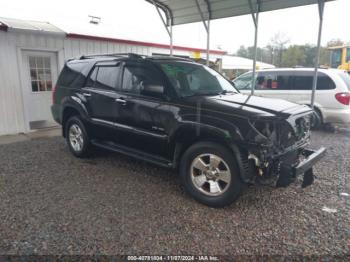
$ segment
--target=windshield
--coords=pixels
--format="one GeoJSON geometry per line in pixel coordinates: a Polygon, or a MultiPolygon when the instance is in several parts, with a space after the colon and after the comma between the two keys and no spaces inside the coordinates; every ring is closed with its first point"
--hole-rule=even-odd
{"type": "Polygon", "coordinates": [[[235,86],[238,90],[246,90],[251,89],[252,78],[252,74],[251,71],[240,76],[233,80],[233,82],[235,86]]]}
{"type": "Polygon", "coordinates": [[[350,91],[350,75],[347,73],[342,71],[337,74],[342,78],[342,79],[345,83],[349,91],[350,91]]]}
{"type": "Polygon", "coordinates": [[[216,95],[222,93],[233,92],[237,93],[237,91],[231,83],[217,72],[214,70],[206,66],[197,64],[182,62],[161,62],[160,65],[179,95],[183,97],[197,95],[216,95]]]}

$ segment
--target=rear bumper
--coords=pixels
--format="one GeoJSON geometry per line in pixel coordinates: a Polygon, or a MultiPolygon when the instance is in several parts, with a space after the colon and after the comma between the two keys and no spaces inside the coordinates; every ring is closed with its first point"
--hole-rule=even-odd
{"type": "Polygon", "coordinates": [[[349,108],[341,109],[337,109],[321,108],[321,112],[323,117],[323,122],[326,123],[350,123],[350,105],[349,108]]]}
{"type": "Polygon", "coordinates": [[[53,118],[57,123],[61,124],[61,119],[60,114],[61,116],[60,111],[60,107],[57,105],[52,105],[51,107],[51,111],[53,118]]]}
{"type": "Polygon", "coordinates": [[[308,149],[306,149],[304,150],[304,154],[306,158],[297,165],[298,166],[293,167],[293,174],[296,176],[303,174],[307,171],[311,169],[325,154],[326,152],[326,148],[324,147],[322,147],[316,151],[308,149]]]}

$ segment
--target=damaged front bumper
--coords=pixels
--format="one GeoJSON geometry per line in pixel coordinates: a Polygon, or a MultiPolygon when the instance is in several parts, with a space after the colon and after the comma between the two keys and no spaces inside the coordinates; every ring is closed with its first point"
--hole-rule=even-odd
{"type": "Polygon", "coordinates": [[[304,159],[294,166],[289,163],[281,163],[280,172],[279,177],[276,184],[277,187],[285,187],[294,181],[297,176],[302,175],[304,176],[302,186],[303,188],[308,186],[312,184],[314,180],[313,170],[312,169],[315,164],[325,155],[326,151],[326,147],[322,147],[317,150],[304,149],[302,153],[304,159]]]}

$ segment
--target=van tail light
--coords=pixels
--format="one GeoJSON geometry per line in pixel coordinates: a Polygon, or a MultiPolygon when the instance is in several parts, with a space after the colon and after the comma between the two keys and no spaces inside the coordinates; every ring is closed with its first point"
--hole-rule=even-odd
{"type": "Polygon", "coordinates": [[[340,102],[342,104],[346,105],[350,105],[350,93],[346,92],[342,92],[344,93],[337,93],[335,96],[335,97],[339,103],[340,102]]]}
{"type": "Polygon", "coordinates": [[[52,104],[55,104],[55,94],[57,89],[57,85],[55,85],[52,90],[52,104]]]}

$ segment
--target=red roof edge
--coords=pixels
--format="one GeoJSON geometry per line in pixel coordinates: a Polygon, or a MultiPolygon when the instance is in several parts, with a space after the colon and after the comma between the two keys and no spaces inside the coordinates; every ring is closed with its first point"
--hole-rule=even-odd
{"type": "MultiPolygon", "coordinates": [[[[115,43],[119,43],[133,45],[150,46],[148,47],[163,48],[170,49],[170,45],[164,44],[155,43],[138,41],[119,39],[115,38],[101,37],[89,35],[70,33],[66,35],[68,39],[69,38],[83,39],[90,40],[106,41],[115,43]]],[[[178,46],[174,45],[173,48],[176,50],[188,51],[197,52],[206,52],[206,49],[178,46]]],[[[228,52],[225,51],[217,50],[209,50],[210,54],[224,55],[228,52]]]]}
{"type": "Polygon", "coordinates": [[[8,31],[8,26],[5,24],[0,22],[0,31],[6,31],[4,32],[8,31]]]}

